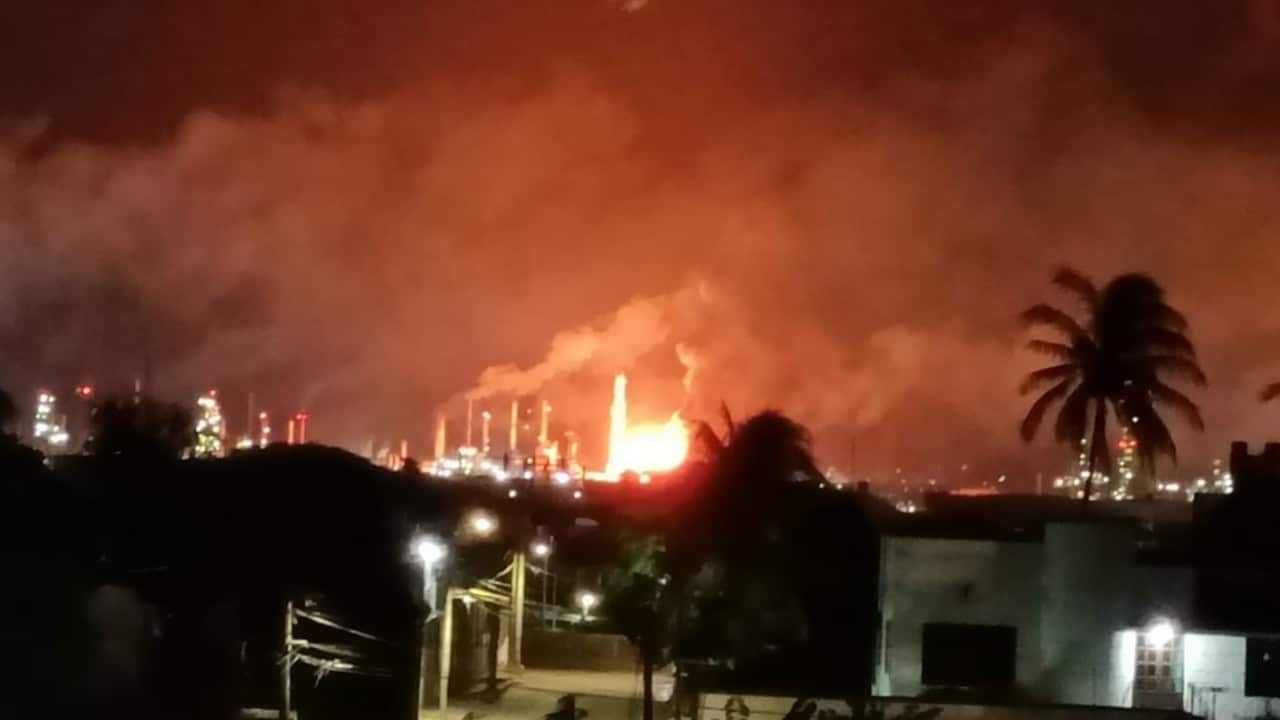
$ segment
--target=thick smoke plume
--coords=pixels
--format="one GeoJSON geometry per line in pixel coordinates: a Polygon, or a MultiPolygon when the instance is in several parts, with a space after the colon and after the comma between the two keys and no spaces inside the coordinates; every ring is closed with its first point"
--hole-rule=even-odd
{"type": "Polygon", "coordinates": [[[1125,54],[1147,18],[980,2],[981,33],[962,14],[932,4],[929,24],[897,3],[835,3],[808,14],[761,2],[759,14],[731,12],[737,4],[650,2],[623,13],[614,3],[591,3],[581,14],[512,12],[511,23],[476,22],[467,2],[438,12],[377,52],[386,86],[341,93],[327,83],[289,76],[249,109],[191,103],[164,132],[126,142],[88,139],[32,114],[14,115],[0,146],[0,383],[20,394],[88,379],[122,390],[148,365],[157,392],[183,398],[208,385],[222,386],[232,421],[242,416],[247,391],[273,413],[309,408],[316,438],[361,449],[368,440],[405,437],[424,448],[437,407],[455,414],[463,397],[500,406],[510,396],[542,395],[556,404],[556,426],[582,432],[585,452],[603,428],[612,373],[629,371],[638,415],[716,417],[722,400],[738,415],[775,406],[813,427],[824,461],[868,473],[1009,475],[1022,480],[1066,468],[1071,458],[1044,442],[1027,451],[1016,440],[1018,375],[1033,362],[1019,354],[1018,310],[1049,295],[1047,274],[1063,262],[1099,277],[1137,269],[1153,273],[1188,315],[1213,385],[1201,395],[1210,432],[1200,438],[1179,432],[1188,471],[1201,471],[1233,438],[1264,439],[1280,410],[1253,402],[1257,387],[1280,376],[1280,317],[1269,310],[1280,268],[1275,130],[1240,119],[1274,113],[1241,99],[1278,78],[1275,23],[1214,24],[1173,12],[1149,58],[1125,54]],[[512,37],[505,27],[545,30],[512,37]]]}

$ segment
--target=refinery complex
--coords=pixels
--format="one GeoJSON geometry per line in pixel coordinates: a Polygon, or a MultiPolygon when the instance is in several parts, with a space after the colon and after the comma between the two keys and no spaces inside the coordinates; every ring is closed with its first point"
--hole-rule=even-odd
{"type": "MultiPolygon", "coordinates": [[[[533,408],[522,407],[519,399],[513,399],[500,418],[488,409],[477,409],[475,399],[466,400],[465,425],[460,437],[450,437],[446,412],[436,413],[429,458],[418,465],[422,472],[439,477],[488,476],[501,481],[518,474],[568,484],[571,480],[616,481],[626,473],[634,472],[641,482],[647,482],[651,473],[670,471],[683,463],[690,447],[687,423],[675,413],[664,423],[632,423],[628,416],[627,377],[620,373],[614,377],[612,399],[607,411],[609,427],[606,461],[602,467],[588,467],[581,460],[579,435],[571,430],[553,438],[549,428],[552,403],[537,399],[533,408]],[[521,443],[522,412],[537,411],[537,435],[521,443]]],[[[308,442],[309,411],[299,410],[287,417],[283,434],[276,434],[269,412],[255,408],[253,393],[249,393],[243,433],[231,437],[218,389],[208,389],[197,396],[191,409],[194,425],[194,440],[186,455],[190,457],[221,457],[230,452],[268,446],[273,443],[302,444],[308,442]]],[[[38,390],[30,434],[35,445],[50,455],[77,453],[89,449],[91,442],[91,421],[95,392],[92,384],[77,385],[66,403],[51,389],[38,390]]],[[[365,452],[371,461],[398,470],[412,457],[407,438],[397,447],[365,452]]],[[[141,402],[141,382],[135,384],[133,402],[141,402]]]]}
{"type": "MultiPolygon", "coordinates": [[[[475,442],[475,404],[473,399],[467,399],[465,433],[460,445],[450,448],[445,414],[439,413],[436,419],[432,461],[422,469],[440,477],[489,475],[501,481],[518,472],[526,478],[546,477],[563,484],[575,480],[616,481],[628,472],[634,472],[644,483],[650,473],[670,471],[683,463],[690,447],[687,424],[676,414],[663,424],[630,423],[628,415],[626,375],[620,373],[614,378],[612,399],[608,412],[609,425],[607,459],[604,468],[588,468],[580,460],[580,443],[578,435],[570,430],[557,440],[549,435],[549,418],[553,408],[548,401],[538,401],[538,431],[535,439],[523,448],[520,442],[521,408],[518,400],[511,400],[505,426],[505,444],[494,444],[493,414],[486,410],[479,412],[479,443],[475,442]]],[[[395,468],[407,453],[402,442],[402,454],[388,456],[385,462],[395,468]]]]}
{"type": "MultiPolygon", "coordinates": [[[[437,413],[424,454],[414,454],[409,439],[400,440],[397,446],[366,447],[362,454],[372,462],[398,471],[410,464],[424,474],[441,478],[486,477],[501,482],[516,478],[566,485],[590,481],[615,482],[632,473],[639,484],[682,465],[690,451],[690,426],[677,412],[661,423],[634,423],[628,414],[628,378],[622,372],[614,376],[610,406],[600,408],[600,419],[608,423],[606,451],[589,453],[605,460],[595,467],[583,460],[580,435],[570,429],[553,436],[550,427],[552,404],[544,399],[513,399],[496,413],[467,397],[461,432],[450,433],[450,417],[443,410],[437,413]]],[[[1099,498],[1120,501],[1149,497],[1190,500],[1198,493],[1231,494],[1235,481],[1217,458],[1206,472],[1181,481],[1140,477],[1138,438],[1125,426],[1115,444],[1116,462],[1112,472],[1090,468],[1084,438],[1077,455],[1062,472],[1036,478],[1035,493],[1079,498],[1090,478],[1099,498]]],[[[274,427],[271,413],[257,407],[250,392],[242,432],[231,436],[217,388],[199,393],[191,407],[194,435],[186,457],[213,457],[274,444],[306,444],[309,440],[310,412],[300,409],[286,415],[282,429],[274,427]]],[[[91,430],[96,394],[93,384],[76,384],[64,397],[46,387],[37,391],[28,431],[32,444],[49,455],[75,454],[91,449],[91,430]]],[[[900,473],[888,479],[862,478],[831,468],[826,478],[835,488],[862,479],[908,514],[921,506],[927,493],[945,490],[962,496],[1005,493],[1003,476],[977,486],[950,486],[931,477],[910,477],[900,473]]],[[[136,382],[132,402],[142,402],[142,382],[136,382]]]]}

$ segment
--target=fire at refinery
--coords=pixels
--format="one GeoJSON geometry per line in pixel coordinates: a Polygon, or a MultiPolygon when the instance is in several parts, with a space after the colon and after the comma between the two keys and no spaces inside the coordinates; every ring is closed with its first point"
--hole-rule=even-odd
{"type": "Polygon", "coordinates": [[[615,378],[610,417],[610,427],[608,457],[605,474],[610,479],[618,479],[623,472],[631,471],[640,473],[669,471],[683,463],[688,453],[689,439],[686,424],[675,413],[665,424],[641,424],[632,426],[628,424],[626,391],[627,381],[625,374],[618,374],[615,378]]]}
{"type": "Polygon", "coordinates": [[[445,477],[460,475],[488,475],[502,483],[515,476],[527,479],[545,476],[560,484],[568,484],[573,478],[617,482],[625,473],[633,472],[648,480],[648,474],[673,470],[685,462],[689,449],[689,433],[686,424],[676,412],[664,423],[631,423],[628,416],[627,377],[619,373],[614,380],[612,401],[607,420],[609,429],[607,453],[603,471],[588,470],[578,460],[578,434],[571,430],[564,431],[562,440],[553,438],[548,425],[552,405],[544,400],[538,402],[537,434],[528,448],[520,446],[520,411],[517,400],[511,406],[509,438],[505,452],[495,455],[490,443],[492,436],[490,428],[494,415],[488,410],[480,411],[482,445],[473,445],[471,427],[476,415],[472,400],[468,400],[463,445],[449,452],[446,440],[446,417],[442,414],[437,416],[434,439],[434,461],[423,469],[433,474],[445,477]]]}

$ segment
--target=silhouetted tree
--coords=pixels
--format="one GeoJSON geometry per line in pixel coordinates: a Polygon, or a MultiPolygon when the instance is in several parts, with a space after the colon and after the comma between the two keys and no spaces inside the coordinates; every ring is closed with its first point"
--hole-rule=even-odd
{"type": "Polygon", "coordinates": [[[195,437],[193,418],[190,412],[181,406],[143,397],[135,399],[109,399],[94,409],[91,423],[92,439],[89,447],[93,454],[101,456],[125,456],[135,458],[164,459],[177,459],[194,443],[195,437]]]}
{"type": "Polygon", "coordinates": [[[1019,388],[1023,395],[1043,390],[1026,414],[1020,429],[1024,441],[1032,440],[1048,411],[1060,404],[1054,423],[1055,440],[1075,448],[1088,438],[1088,473],[1083,494],[1086,502],[1091,498],[1094,470],[1112,467],[1107,438],[1107,411],[1114,411],[1121,423],[1128,425],[1138,444],[1139,461],[1149,471],[1160,454],[1176,462],[1176,445],[1156,406],[1176,411],[1192,428],[1203,430],[1203,423],[1197,404],[1165,381],[1174,377],[1202,386],[1207,381],[1188,337],[1185,317],[1165,302],[1164,291],[1152,278],[1141,274],[1124,274],[1113,279],[1100,289],[1089,279],[1074,270],[1061,268],[1052,277],[1053,284],[1068,292],[1083,309],[1083,320],[1048,304],[1033,304],[1020,317],[1029,328],[1046,328],[1060,335],[1056,340],[1031,339],[1027,348],[1057,362],[1028,374],[1019,388]]]}
{"type": "Polygon", "coordinates": [[[8,493],[17,492],[32,478],[43,470],[43,456],[35,449],[22,444],[15,432],[18,413],[11,396],[0,388],[0,489],[8,493]]]}
{"type": "Polygon", "coordinates": [[[5,435],[14,432],[15,425],[18,417],[18,410],[11,396],[4,390],[0,388],[0,435],[5,435]]]}
{"type": "Polygon", "coordinates": [[[624,540],[621,562],[607,577],[603,610],[615,629],[625,635],[640,650],[642,663],[643,720],[653,720],[653,673],[663,648],[669,641],[669,631],[675,611],[671,596],[665,593],[669,578],[662,570],[663,543],[656,535],[624,540]]]}
{"type": "Polygon", "coordinates": [[[855,495],[825,488],[811,455],[809,435],[805,428],[777,411],[766,411],[733,426],[733,432],[722,440],[705,423],[694,428],[709,456],[697,471],[697,489],[669,522],[662,564],[669,580],[663,595],[672,598],[675,653],[681,660],[732,659],[742,681],[829,688],[867,682],[862,672],[849,673],[851,658],[869,672],[874,592],[870,594],[874,541],[855,495]]]}

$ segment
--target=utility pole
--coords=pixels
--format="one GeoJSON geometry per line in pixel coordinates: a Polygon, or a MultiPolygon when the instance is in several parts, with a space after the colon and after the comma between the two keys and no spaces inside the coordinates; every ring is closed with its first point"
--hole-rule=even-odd
{"type": "Polygon", "coordinates": [[[423,612],[419,637],[420,646],[418,659],[417,688],[414,707],[414,717],[416,718],[424,706],[426,690],[425,684],[428,665],[429,644],[429,613],[423,612]]]}
{"type": "Polygon", "coordinates": [[[558,629],[558,614],[559,610],[558,599],[558,576],[553,575],[551,578],[552,587],[551,588],[551,602],[556,605],[556,609],[551,616],[551,629],[554,630],[558,629]]]}
{"type": "Polygon", "coordinates": [[[545,628],[547,624],[548,613],[548,581],[550,552],[543,558],[543,564],[541,582],[541,607],[542,627],[545,628]]]}
{"type": "Polygon", "coordinates": [[[280,709],[280,720],[289,720],[291,716],[291,666],[292,662],[291,651],[293,644],[293,634],[292,630],[294,621],[293,605],[291,600],[285,602],[284,622],[282,637],[282,651],[280,675],[280,688],[281,692],[280,709]]]}
{"type": "Polygon", "coordinates": [[[445,601],[440,634],[438,707],[440,720],[447,720],[449,681],[451,666],[451,658],[453,626],[453,611],[455,592],[454,588],[447,588],[445,594],[445,601]]]}
{"type": "Polygon", "coordinates": [[[514,555],[512,574],[511,618],[511,630],[509,634],[508,659],[508,670],[517,673],[523,671],[522,658],[522,649],[525,597],[526,571],[527,558],[524,551],[517,551],[514,555]]]}

